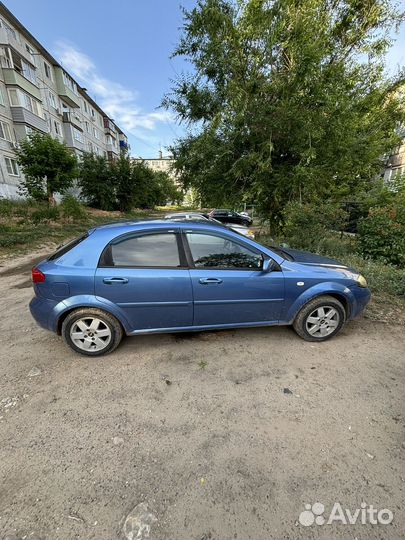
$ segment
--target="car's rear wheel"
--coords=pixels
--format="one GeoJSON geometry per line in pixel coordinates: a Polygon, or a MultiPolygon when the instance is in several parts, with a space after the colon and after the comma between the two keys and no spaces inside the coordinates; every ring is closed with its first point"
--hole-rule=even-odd
{"type": "Polygon", "coordinates": [[[299,336],[308,341],[324,341],[332,337],[338,333],[344,325],[346,318],[346,313],[344,307],[340,301],[333,297],[325,295],[317,298],[305,304],[296,317],[293,324],[294,329],[299,336]]]}
{"type": "Polygon", "coordinates": [[[123,335],[123,331],[121,325],[117,319],[110,314],[102,310],[90,308],[80,308],[70,313],[63,322],[61,331],[63,339],[72,350],[86,356],[98,356],[110,353],[118,347],[123,335]]]}

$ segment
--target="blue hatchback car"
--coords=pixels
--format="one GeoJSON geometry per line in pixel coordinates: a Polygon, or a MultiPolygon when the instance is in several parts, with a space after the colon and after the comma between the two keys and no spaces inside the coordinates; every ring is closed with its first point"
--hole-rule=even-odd
{"type": "Polygon", "coordinates": [[[305,252],[264,246],[222,226],[205,222],[159,220],[110,224],[96,228],[62,247],[31,271],[35,295],[30,304],[31,313],[40,326],[59,334],[73,350],[84,355],[95,356],[111,352],[118,346],[123,336],[150,333],[192,331],[274,325],[292,325],[300,336],[309,341],[322,341],[337,334],[346,321],[359,316],[370,299],[370,292],[364,277],[334,260],[305,252]]]}

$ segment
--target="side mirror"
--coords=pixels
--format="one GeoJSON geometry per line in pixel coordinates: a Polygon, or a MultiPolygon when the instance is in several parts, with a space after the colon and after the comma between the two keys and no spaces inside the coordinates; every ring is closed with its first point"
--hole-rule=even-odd
{"type": "Polygon", "coordinates": [[[262,267],[262,271],[265,272],[270,272],[272,269],[272,263],[273,263],[272,259],[264,259],[262,267]]]}

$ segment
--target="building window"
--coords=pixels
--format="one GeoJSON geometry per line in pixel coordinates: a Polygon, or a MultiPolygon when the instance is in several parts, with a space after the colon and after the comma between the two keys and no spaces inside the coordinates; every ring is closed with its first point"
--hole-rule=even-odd
{"type": "Polygon", "coordinates": [[[76,128],[73,128],[73,135],[75,140],[81,142],[82,144],[83,140],[83,136],[81,131],[76,128]]]}
{"type": "Polygon", "coordinates": [[[83,101],[84,106],[84,110],[87,114],[88,113],[88,109],[86,101],[83,101]]]}
{"type": "Polygon", "coordinates": [[[97,129],[95,128],[93,128],[93,134],[95,138],[99,140],[100,139],[100,135],[97,129]]]}
{"type": "Polygon", "coordinates": [[[51,105],[54,109],[57,109],[57,105],[55,95],[51,92],[49,92],[49,97],[51,105]]]}
{"type": "Polygon", "coordinates": [[[3,89],[4,88],[0,87],[0,105],[6,106],[5,105],[4,96],[3,89]]]}
{"type": "Polygon", "coordinates": [[[34,68],[29,64],[23,60],[21,60],[22,71],[22,75],[27,79],[33,83],[36,84],[36,73],[34,68]]]}
{"type": "Polygon", "coordinates": [[[90,133],[88,132],[90,132],[90,127],[88,122],[86,120],[85,122],[85,126],[86,132],[90,133]]]}
{"type": "Polygon", "coordinates": [[[19,104],[23,107],[27,109],[36,115],[42,118],[43,118],[43,114],[42,105],[37,101],[33,98],[27,94],[21,91],[20,95],[19,104]]]}
{"type": "Polygon", "coordinates": [[[12,176],[19,176],[19,169],[16,160],[6,157],[5,156],[5,161],[8,174],[12,176]]]}
{"type": "Polygon", "coordinates": [[[17,106],[19,105],[19,101],[18,97],[17,90],[13,89],[9,89],[8,92],[11,106],[17,106]]]}
{"type": "Polygon", "coordinates": [[[9,141],[11,141],[10,127],[9,126],[7,123],[0,121],[0,138],[9,141]]]}
{"type": "Polygon", "coordinates": [[[53,80],[51,66],[45,62],[44,63],[44,70],[46,77],[52,81],[53,80]]]}
{"type": "Polygon", "coordinates": [[[77,86],[73,79],[63,71],[63,79],[65,84],[71,91],[77,95],[77,86]]]}
{"type": "Polygon", "coordinates": [[[61,135],[61,126],[58,122],[54,120],[54,126],[55,132],[57,135],[61,135]]]}

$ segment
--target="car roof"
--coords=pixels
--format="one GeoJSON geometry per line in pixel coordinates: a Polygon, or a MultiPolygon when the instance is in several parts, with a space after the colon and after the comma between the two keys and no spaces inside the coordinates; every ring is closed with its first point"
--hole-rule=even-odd
{"type": "Polygon", "coordinates": [[[124,221],[114,222],[100,225],[91,229],[93,231],[111,229],[132,230],[167,227],[170,222],[170,226],[179,227],[183,224],[185,224],[189,227],[199,226],[223,229],[223,225],[218,223],[218,224],[207,219],[203,220],[202,219],[197,221],[186,219],[183,220],[178,218],[168,218],[164,219],[124,221]]]}

